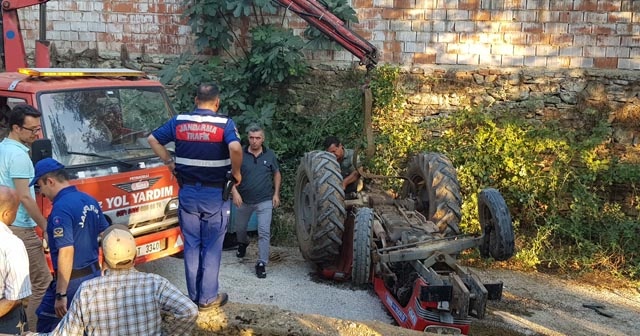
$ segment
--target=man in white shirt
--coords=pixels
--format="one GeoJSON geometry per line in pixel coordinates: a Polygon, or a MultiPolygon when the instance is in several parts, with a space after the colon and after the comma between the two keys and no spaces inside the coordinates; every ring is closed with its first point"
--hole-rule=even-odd
{"type": "Polygon", "coordinates": [[[31,295],[31,290],[29,274],[29,261],[25,247],[22,241],[8,228],[15,220],[19,204],[18,198],[15,190],[5,186],[0,186],[0,308],[0,333],[13,334],[21,334],[26,328],[26,315],[22,306],[22,299],[31,295]]]}

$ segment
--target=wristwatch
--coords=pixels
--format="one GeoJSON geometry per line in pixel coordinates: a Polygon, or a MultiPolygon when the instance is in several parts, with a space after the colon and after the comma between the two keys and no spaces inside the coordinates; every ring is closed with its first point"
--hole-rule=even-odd
{"type": "Polygon", "coordinates": [[[65,293],[56,293],[55,296],[56,300],[60,300],[67,297],[67,294],[65,293]]]}
{"type": "Polygon", "coordinates": [[[164,162],[165,165],[168,165],[174,162],[174,160],[175,159],[171,158],[165,161],[164,162]]]}

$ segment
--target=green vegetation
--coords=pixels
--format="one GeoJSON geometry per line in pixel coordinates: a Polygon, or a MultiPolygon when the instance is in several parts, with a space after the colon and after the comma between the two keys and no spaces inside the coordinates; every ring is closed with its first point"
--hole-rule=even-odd
{"type": "MultiPolygon", "coordinates": [[[[299,113],[299,98],[291,87],[304,78],[309,68],[302,53],[302,49],[325,48],[336,48],[313,28],[306,29],[305,35],[309,40],[305,41],[291,30],[272,22],[277,9],[271,1],[217,0],[191,1],[184,0],[184,13],[197,38],[196,43],[200,55],[185,54],[159,72],[162,82],[172,89],[172,99],[176,110],[182,112],[191,110],[194,106],[194,95],[197,85],[204,82],[216,82],[221,90],[221,107],[219,112],[232,117],[240,133],[244,138],[247,126],[255,123],[265,127],[266,144],[278,154],[283,177],[282,196],[283,207],[275,212],[272,230],[274,243],[288,244],[295,242],[295,233],[289,222],[293,201],[293,183],[299,159],[307,151],[319,148],[325,136],[332,134],[352,136],[361,132],[360,110],[361,94],[357,86],[343,91],[335,99],[341,102],[340,107],[331,111],[324,111],[321,116],[299,113]],[[240,34],[246,28],[250,41],[250,47],[246,49],[244,42],[247,37],[240,34]],[[232,54],[231,49],[240,50],[240,55],[232,54]],[[215,56],[203,57],[204,53],[215,56]],[[217,52],[225,52],[221,57],[217,52]]],[[[344,21],[358,22],[354,11],[345,0],[327,0],[324,4],[344,21]]],[[[362,82],[362,74],[347,72],[344,76],[353,79],[353,83],[362,82]]]]}
{"type": "MultiPolygon", "coordinates": [[[[400,175],[407,161],[415,154],[426,151],[440,152],[448,156],[456,167],[464,198],[462,228],[469,233],[480,232],[476,211],[477,193],[484,187],[496,187],[502,192],[511,210],[517,237],[517,255],[508,263],[524,269],[549,269],[568,272],[579,272],[594,269],[634,279],[640,279],[640,245],[637,213],[640,209],[639,181],[640,166],[621,163],[608,146],[611,126],[595,112],[589,127],[578,130],[566,129],[555,123],[532,123],[521,116],[507,113],[497,114],[481,109],[464,109],[447,116],[425,120],[422,116],[412,116],[405,110],[406,98],[400,86],[401,76],[399,69],[389,66],[380,66],[366,77],[374,96],[373,126],[376,134],[376,157],[365,164],[373,174],[400,175]],[[625,200],[616,199],[616,190],[623,186],[629,193],[625,200]]],[[[161,79],[173,89],[177,111],[192,109],[194,88],[201,82],[212,81],[219,83],[222,91],[222,112],[233,117],[242,135],[250,123],[259,123],[266,127],[267,143],[280,157],[283,176],[282,207],[274,216],[274,244],[295,242],[291,221],[293,186],[299,160],[305,152],[318,148],[326,135],[336,135],[349,145],[356,146],[362,142],[362,95],[360,88],[365,81],[365,72],[348,71],[340,75],[347,88],[331,98],[337,107],[329,111],[302,111],[300,97],[291,87],[301,82],[308,70],[301,50],[309,45],[286,29],[268,23],[261,13],[275,13],[270,1],[188,1],[186,13],[198,38],[198,45],[203,51],[228,50],[236,38],[233,27],[244,17],[257,26],[250,30],[252,47],[241,56],[211,57],[207,59],[185,55],[163,71],[161,79]]],[[[348,16],[344,1],[332,3],[348,16]]]]}
{"type": "Polygon", "coordinates": [[[636,279],[640,278],[640,242],[637,238],[639,228],[637,215],[628,215],[638,213],[640,165],[621,163],[609,146],[610,127],[605,117],[592,123],[590,127],[578,130],[564,128],[556,123],[533,123],[516,114],[497,115],[490,110],[464,109],[448,116],[415,123],[409,123],[402,104],[406,100],[398,86],[400,76],[396,68],[384,67],[378,69],[373,81],[375,103],[378,155],[374,161],[378,173],[389,174],[403,170],[402,161],[417,152],[440,152],[448,156],[456,167],[464,198],[462,229],[471,233],[481,231],[477,217],[477,194],[482,188],[495,187],[502,192],[511,210],[517,237],[517,253],[510,263],[525,269],[543,268],[567,272],[581,272],[593,269],[636,279]],[[619,194],[623,188],[628,191],[627,201],[620,201],[619,194]]]}

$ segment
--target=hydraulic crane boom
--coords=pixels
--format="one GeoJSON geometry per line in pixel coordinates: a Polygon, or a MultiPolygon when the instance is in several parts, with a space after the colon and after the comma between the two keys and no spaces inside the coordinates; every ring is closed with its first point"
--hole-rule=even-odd
{"type": "MultiPolygon", "coordinates": [[[[370,69],[376,66],[378,54],[377,48],[347,27],[344,22],[314,0],[272,0],[276,3],[294,12],[311,25],[319,30],[329,38],[339,44],[360,60],[360,64],[370,69]]],[[[2,25],[3,37],[0,51],[5,65],[5,71],[15,71],[19,68],[27,66],[25,49],[19,22],[18,9],[36,5],[40,5],[40,38],[36,42],[36,67],[50,67],[49,50],[49,43],[46,39],[46,3],[50,0],[2,0],[2,25]]]]}
{"type": "Polygon", "coordinates": [[[40,21],[39,40],[36,41],[35,52],[35,66],[41,68],[46,68],[50,67],[49,49],[50,42],[46,40],[46,3],[50,0],[3,0],[1,9],[2,13],[2,28],[3,36],[0,50],[4,66],[6,72],[15,72],[18,68],[27,66],[27,58],[17,10],[36,5],[40,5],[40,21]]]}
{"type": "Polygon", "coordinates": [[[378,52],[377,48],[347,27],[344,22],[314,0],[272,0],[276,3],[292,11],[323,33],[329,38],[339,44],[355,56],[360,59],[360,64],[365,65],[367,69],[371,69],[375,67],[377,63],[378,52]]]}

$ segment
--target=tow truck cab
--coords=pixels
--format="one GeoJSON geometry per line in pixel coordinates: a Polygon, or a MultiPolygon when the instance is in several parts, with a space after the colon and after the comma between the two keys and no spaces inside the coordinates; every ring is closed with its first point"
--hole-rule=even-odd
{"type": "MultiPolygon", "coordinates": [[[[146,137],[156,128],[173,116],[174,111],[160,82],[149,79],[143,72],[124,69],[68,69],[22,68],[15,72],[0,73],[0,116],[17,104],[28,104],[38,109],[42,114],[40,139],[32,145],[32,158],[34,163],[44,157],[50,156],[64,164],[71,176],[73,186],[97,198],[109,223],[127,225],[135,236],[138,249],[137,264],[181,252],[183,248],[177,216],[178,202],[178,186],[175,178],[151,149],[146,137]]],[[[36,191],[36,200],[45,218],[51,212],[51,202],[36,191]]],[[[0,129],[0,137],[8,132],[0,129]]]]}

